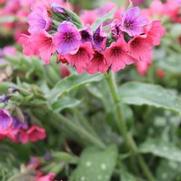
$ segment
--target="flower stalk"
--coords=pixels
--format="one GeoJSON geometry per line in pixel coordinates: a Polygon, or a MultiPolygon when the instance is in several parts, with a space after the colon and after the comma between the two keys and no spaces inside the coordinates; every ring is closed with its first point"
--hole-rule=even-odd
{"type": "Polygon", "coordinates": [[[116,123],[118,127],[119,131],[122,135],[124,139],[128,149],[131,153],[135,155],[139,164],[141,168],[144,173],[145,177],[150,181],[155,181],[154,177],[153,176],[143,158],[138,152],[138,148],[132,136],[128,131],[126,123],[124,118],[123,109],[123,105],[121,102],[120,97],[118,94],[118,90],[116,82],[115,76],[113,73],[109,72],[110,73],[105,74],[105,78],[107,82],[107,84],[109,88],[112,100],[115,106],[116,123]]]}

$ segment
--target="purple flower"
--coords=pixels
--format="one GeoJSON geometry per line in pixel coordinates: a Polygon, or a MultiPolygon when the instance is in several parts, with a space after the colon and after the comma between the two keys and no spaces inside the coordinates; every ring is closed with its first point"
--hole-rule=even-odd
{"type": "Polygon", "coordinates": [[[122,36],[122,32],[120,26],[121,28],[121,25],[119,21],[117,20],[116,20],[112,22],[111,27],[111,31],[113,38],[117,39],[121,37],[122,36]]]}
{"type": "Polygon", "coordinates": [[[28,129],[28,125],[26,121],[23,122],[18,119],[14,117],[13,120],[13,125],[12,125],[14,129],[18,129],[16,130],[23,129],[28,129]]]}
{"type": "Polygon", "coordinates": [[[106,45],[107,38],[105,34],[102,29],[102,26],[99,26],[95,32],[94,31],[93,38],[93,45],[94,47],[97,51],[101,51],[105,49],[106,45]]]}
{"type": "Polygon", "coordinates": [[[181,0],[176,0],[176,1],[181,7],[181,0]]]}
{"type": "Polygon", "coordinates": [[[34,33],[39,32],[43,30],[48,30],[50,28],[51,24],[51,20],[49,16],[46,8],[44,7],[37,7],[37,9],[36,7],[28,17],[28,21],[29,27],[28,31],[31,33],[34,33]]]}
{"type": "Polygon", "coordinates": [[[13,122],[13,119],[8,111],[4,109],[0,109],[0,134],[5,134],[8,129],[9,129],[13,122]]]}
{"type": "Polygon", "coordinates": [[[0,103],[7,103],[10,97],[11,96],[1,95],[0,98],[0,103]]]}
{"type": "Polygon", "coordinates": [[[128,33],[130,36],[134,36],[142,34],[144,32],[143,28],[148,22],[148,20],[144,17],[141,15],[141,12],[139,8],[137,7],[132,7],[134,8],[129,8],[123,15],[121,25],[121,30],[128,33]]]}
{"type": "Polygon", "coordinates": [[[84,29],[80,31],[81,39],[82,43],[89,42],[93,41],[92,40],[92,35],[90,30],[86,28],[87,29],[84,29]]]}
{"type": "Polygon", "coordinates": [[[65,21],[61,23],[58,28],[58,32],[55,34],[54,39],[54,43],[57,50],[61,55],[72,54],[76,53],[78,50],[80,46],[81,42],[81,36],[78,29],[77,29],[75,25],[70,22],[65,21]]]}

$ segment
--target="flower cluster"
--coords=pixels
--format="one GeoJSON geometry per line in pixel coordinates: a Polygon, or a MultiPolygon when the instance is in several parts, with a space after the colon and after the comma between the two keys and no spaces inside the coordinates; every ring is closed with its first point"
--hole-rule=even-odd
{"type": "Polygon", "coordinates": [[[95,17],[94,22],[86,23],[84,15],[82,19],[68,9],[64,8],[60,3],[54,2],[47,5],[40,3],[34,7],[28,18],[29,28],[29,35],[21,35],[20,42],[23,46],[24,53],[27,55],[38,55],[46,64],[50,63],[51,57],[55,53],[59,60],[72,66],[76,69],[78,73],[82,73],[86,72],[92,74],[99,72],[104,73],[110,70],[116,72],[131,64],[139,64],[139,62],[149,64],[152,58],[152,51],[153,47],[159,45],[160,40],[164,33],[164,29],[161,25],[159,21],[153,21],[146,17],[138,7],[131,7],[128,9],[123,11],[117,10],[109,12],[112,6],[117,7],[112,4],[101,9],[92,11],[95,17]],[[100,23],[97,23],[98,13],[106,14],[108,12],[110,16],[100,23]]]}
{"type": "Polygon", "coordinates": [[[8,111],[4,109],[0,109],[0,140],[2,140],[6,138],[8,138],[12,141],[18,143],[22,143],[24,144],[30,142],[36,142],[36,141],[44,139],[46,136],[45,130],[42,128],[36,125],[30,125],[29,126],[28,121],[21,121],[17,118],[11,115],[8,111]]]}
{"type": "Polygon", "coordinates": [[[149,16],[158,16],[162,17],[164,16],[168,18],[174,22],[181,23],[180,10],[181,12],[181,1],[179,0],[167,0],[163,2],[160,0],[153,0],[149,8],[145,10],[145,13],[149,16]]]}
{"type": "Polygon", "coordinates": [[[7,21],[1,22],[0,25],[1,37],[3,34],[6,35],[13,34],[15,39],[19,39],[18,38],[21,33],[26,33],[27,31],[27,25],[25,20],[27,15],[30,11],[30,8],[34,0],[27,0],[29,1],[21,0],[5,0],[7,1],[2,1],[0,4],[1,5],[0,12],[0,17],[6,19],[7,19],[7,21]]]}
{"type": "MultiPolygon", "coordinates": [[[[181,9],[181,0],[179,3],[179,0],[167,0],[163,2],[160,0],[153,0],[151,3],[149,8],[143,10],[143,14],[149,18],[155,18],[155,17],[160,19],[164,22],[170,21],[176,23],[181,23],[181,19],[180,15],[181,9]]],[[[141,75],[145,75],[147,73],[148,69],[150,66],[152,62],[150,58],[150,61],[146,62],[139,62],[135,65],[137,65],[137,69],[138,71],[141,75]]]]}
{"type": "Polygon", "coordinates": [[[31,157],[30,161],[29,162],[26,167],[28,170],[32,170],[36,172],[35,173],[34,180],[37,181],[51,181],[55,180],[55,175],[56,177],[55,173],[51,172],[45,175],[40,169],[40,168],[42,165],[42,161],[45,162],[44,158],[43,160],[37,157],[31,157]]]}

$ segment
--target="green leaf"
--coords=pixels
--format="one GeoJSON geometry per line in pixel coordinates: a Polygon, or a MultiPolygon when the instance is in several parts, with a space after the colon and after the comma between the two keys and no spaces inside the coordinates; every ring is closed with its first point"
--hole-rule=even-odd
{"type": "Polygon", "coordinates": [[[48,96],[50,101],[54,101],[55,100],[63,94],[70,92],[70,91],[75,89],[79,87],[80,86],[85,85],[92,82],[97,82],[101,80],[102,79],[102,75],[99,74],[95,75],[89,75],[85,74],[83,75],[73,75],[69,77],[58,82],[55,86],[50,92],[48,96]]]}
{"type": "Polygon", "coordinates": [[[58,160],[58,162],[70,163],[75,164],[77,163],[79,158],[75,156],[65,152],[52,152],[52,155],[55,160],[58,160]]]}
{"type": "Polygon", "coordinates": [[[128,172],[124,169],[124,170],[121,171],[121,181],[141,181],[139,180],[133,175],[128,172]]]}
{"type": "Polygon", "coordinates": [[[60,99],[59,99],[55,102],[52,104],[52,108],[55,112],[59,112],[66,108],[71,108],[75,107],[81,103],[82,102],[74,98],[68,97],[64,97],[60,99]]]}
{"type": "Polygon", "coordinates": [[[7,92],[8,88],[10,87],[11,83],[7,82],[1,82],[0,85],[0,93],[4,93],[7,92]]]}
{"type": "Polygon", "coordinates": [[[130,82],[125,84],[119,88],[119,93],[122,101],[127,104],[136,105],[146,105],[153,106],[158,108],[162,108],[174,111],[180,113],[181,111],[181,100],[176,94],[174,91],[166,89],[160,86],[156,85],[143,83],[135,82],[130,82]]]}
{"type": "Polygon", "coordinates": [[[163,140],[151,139],[149,140],[148,140],[140,146],[140,151],[143,153],[151,153],[156,156],[161,157],[174,161],[181,162],[181,149],[178,148],[174,145],[170,143],[162,141],[163,140]]]}
{"type": "Polygon", "coordinates": [[[35,179],[35,175],[34,171],[30,170],[26,170],[25,172],[21,173],[18,174],[13,176],[14,177],[9,178],[8,181],[26,181],[24,180],[33,181],[35,179]]]}
{"type": "Polygon", "coordinates": [[[92,30],[94,31],[104,22],[109,20],[113,18],[115,11],[115,9],[112,10],[103,16],[102,16],[99,18],[97,20],[92,26],[92,30]]]}
{"type": "Polygon", "coordinates": [[[81,156],[80,161],[77,168],[73,173],[70,179],[70,181],[91,181],[95,180],[104,181],[110,181],[110,179],[112,175],[112,173],[116,164],[117,157],[118,155],[118,151],[116,147],[115,146],[111,146],[106,149],[107,150],[102,151],[95,148],[88,148],[85,150],[84,151],[81,156]]]}
{"type": "Polygon", "coordinates": [[[158,181],[176,181],[179,176],[181,176],[181,163],[168,160],[162,160],[159,165],[156,171],[156,177],[158,181]]]}
{"type": "Polygon", "coordinates": [[[173,37],[179,37],[180,36],[181,28],[181,24],[177,23],[178,24],[173,24],[171,28],[171,31],[170,32],[173,37]]]}
{"type": "Polygon", "coordinates": [[[159,67],[168,72],[175,74],[181,74],[181,67],[180,54],[178,53],[174,53],[176,54],[171,54],[170,56],[164,57],[164,60],[162,61],[158,61],[157,63],[159,67]]]}

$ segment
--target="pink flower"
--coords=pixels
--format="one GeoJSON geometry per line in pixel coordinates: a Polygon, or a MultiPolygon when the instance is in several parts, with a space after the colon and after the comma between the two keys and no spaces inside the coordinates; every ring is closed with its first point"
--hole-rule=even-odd
{"type": "Polygon", "coordinates": [[[9,56],[16,55],[17,51],[16,53],[16,48],[12,46],[7,46],[3,48],[3,53],[5,56],[9,56]]]}
{"type": "Polygon", "coordinates": [[[83,11],[81,15],[81,19],[84,25],[92,25],[97,19],[96,11],[83,11]]]}
{"type": "Polygon", "coordinates": [[[79,49],[76,53],[72,55],[70,54],[64,57],[67,59],[68,63],[70,63],[73,67],[74,65],[78,73],[83,73],[86,69],[88,64],[93,56],[94,51],[93,50],[91,44],[91,43],[87,42],[89,43],[85,43],[81,45],[79,49]]]}
{"type": "Polygon", "coordinates": [[[156,15],[160,16],[164,15],[164,6],[160,0],[153,0],[148,10],[149,14],[152,15],[156,15]]]}
{"type": "Polygon", "coordinates": [[[62,78],[64,78],[68,77],[71,73],[67,65],[61,64],[60,69],[60,74],[62,78]]]}
{"type": "Polygon", "coordinates": [[[108,70],[109,66],[109,65],[104,54],[102,54],[96,51],[97,52],[94,52],[93,58],[91,60],[87,68],[87,72],[91,74],[97,73],[99,72],[104,73],[108,70]]]}
{"type": "Polygon", "coordinates": [[[21,130],[18,132],[18,136],[17,137],[18,141],[22,143],[23,144],[25,144],[29,142],[28,133],[27,135],[27,130],[23,130],[25,129],[21,130]]]}
{"type": "Polygon", "coordinates": [[[149,62],[151,60],[152,56],[152,41],[147,40],[145,35],[143,36],[137,36],[128,42],[130,55],[138,61],[144,61],[149,62]]]}
{"type": "Polygon", "coordinates": [[[43,60],[45,64],[49,64],[50,63],[50,59],[53,53],[55,53],[55,48],[52,37],[51,35],[44,31],[43,31],[41,32],[40,32],[36,34],[32,35],[32,40],[35,47],[37,47],[38,51],[38,54],[42,60],[43,60]]]}
{"type": "Polygon", "coordinates": [[[22,34],[19,40],[19,43],[21,43],[23,47],[23,53],[28,56],[36,55],[41,57],[40,58],[47,64],[50,62],[50,59],[52,55],[55,51],[55,45],[54,47],[52,36],[47,33],[48,32],[42,31],[35,34],[29,35],[22,34]]]}
{"type": "Polygon", "coordinates": [[[107,48],[104,54],[109,65],[111,65],[111,69],[115,72],[119,71],[120,69],[124,69],[126,65],[132,64],[134,59],[130,56],[128,54],[128,46],[126,42],[125,42],[123,38],[120,38],[117,42],[113,42],[109,48],[107,48]]]}
{"type": "Polygon", "coordinates": [[[27,30],[31,33],[35,33],[43,30],[48,30],[50,28],[51,24],[51,20],[48,14],[46,7],[42,6],[38,6],[37,8],[33,9],[33,10],[28,17],[29,29],[27,30]]]}
{"type": "Polygon", "coordinates": [[[146,31],[147,36],[147,40],[152,43],[152,45],[156,46],[160,44],[161,37],[165,34],[165,30],[163,26],[161,25],[160,21],[153,21],[151,24],[146,27],[147,31],[146,29],[147,33],[146,31]]]}
{"type": "Polygon", "coordinates": [[[41,176],[37,176],[35,181],[54,181],[55,175],[54,173],[50,173],[47,175],[41,176]]]}
{"type": "Polygon", "coordinates": [[[96,10],[97,16],[100,17],[98,16],[103,16],[107,13],[114,9],[115,7],[116,9],[116,4],[112,2],[109,2],[107,3],[101,7],[97,9],[96,10]]]}
{"type": "Polygon", "coordinates": [[[42,128],[38,126],[34,125],[30,127],[27,132],[29,140],[32,142],[36,142],[36,141],[45,139],[46,135],[45,129],[42,128]]]}
{"type": "Polygon", "coordinates": [[[38,50],[37,46],[35,46],[32,39],[32,35],[30,35],[22,34],[19,39],[18,42],[22,45],[23,49],[23,53],[28,56],[37,55],[38,55],[38,50]]]}
{"type": "Polygon", "coordinates": [[[40,126],[33,125],[32,126],[26,129],[21,129],[18,131],[17,138],[17,142],[19,142],[25,144],[29,142],[34,142],[45,139],[46,135],[46,133],[44,129],[45,128],[38,127],[40,126]]]}
{"type": "Polygon", "coordinates": [[[149,61],[139,61],[136,63],[136,67],[139,74],[143,76],[145,76],[148,71],[149,68],[152,62],[151,63],[151,59],[151,58],[147,60],[149,61]]]}

